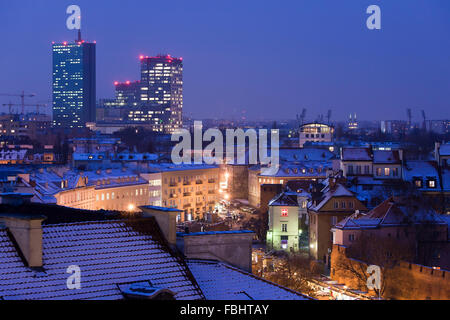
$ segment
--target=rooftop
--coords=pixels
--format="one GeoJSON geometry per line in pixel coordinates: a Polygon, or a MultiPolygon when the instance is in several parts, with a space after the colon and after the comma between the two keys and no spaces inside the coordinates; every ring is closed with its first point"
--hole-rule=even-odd
{"type": "Polygon", "coordinates": [[[268,281],[229,265],[221,262],[198,260],[188,260],[188,265],[204,294],[207,300],[312,300],[311,298],[289,289],[268,281]]]}
{"type": "Polygon", "coordinates": [[[100,300],[123,299],[123,295],[118,285],[126,283],[148,282],[151,286],[169,290],[175,293],[175,299],[202,299],[203,295],[190,275],[190,271],[184,263],[171,253],[159,236],[159,230],[152,218],[137,220],[121,220],[80,222],[43,225],[43,270],[33,270],[24,265],[6,228],[0,228],[0,262],[2,266],[0,270],[0,297],[6,300],[26,299],[39,300],[96,299],[100,300]],[[67,270],[68,266],[78,266],[81,271],[81,289],[75,290],[68,289],[66,283],[68,276],[67,270]]]}

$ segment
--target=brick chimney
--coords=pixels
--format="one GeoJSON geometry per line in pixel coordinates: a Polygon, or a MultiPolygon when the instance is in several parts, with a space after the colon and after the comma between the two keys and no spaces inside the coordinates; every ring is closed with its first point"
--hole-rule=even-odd
{"type": "Polygon", "coordinates": [[[0,216],[0,221],[4,223],[12,235],[20,250],[20,254],[24,257],[25,261],[29,267],[43,267],[42,250],[42,222],[47,218],[44,216],[31,216],[16,214],[4,214],[0,216]]]}

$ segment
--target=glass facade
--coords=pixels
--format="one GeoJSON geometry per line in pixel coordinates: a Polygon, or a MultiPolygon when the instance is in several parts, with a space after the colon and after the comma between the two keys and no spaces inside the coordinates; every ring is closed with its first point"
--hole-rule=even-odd
{"type": "Polygon", "coordinates": [[[159,119],[164,125],[163,131],[171,133],[182,126],[183,90],[183,62],[181,58],[175,58],[168,55],[159,55],[155,57],[141,57],[141,90],[140,99],[143,104],[158,106],[154,111],[158,111],[159,119]],[[161,115],[162,110],[165,114],[161,115]]]}
{"type": "Polygon", "coordinates": [[[96,84],[95,43],[87,43],[81,40],[80,42],[70,43],[53,44],[53,126],[64,128],[84,128],[87,122],[95,122],[96,102],[96,84]]]}

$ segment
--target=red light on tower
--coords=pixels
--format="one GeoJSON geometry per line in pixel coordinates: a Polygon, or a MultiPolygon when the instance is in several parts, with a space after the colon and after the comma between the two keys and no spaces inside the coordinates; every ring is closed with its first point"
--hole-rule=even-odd
{"type": "Polygon", "coordinates": [[[67,44],[66,40],[64,43],[63,41],[63,45],[66,46],[67,44]]]}
{"type": "Polygon", "coordinates": [[[115,81],[114,84],[116,86],[120,83],[117,81],[115,81]]]}
{"type": "Polygon", "coordinates": [[[139,58],[141,60],[145,59],[144,58],[144,55],[140,55],[139,58]]]}
{"type": "Polygon", "coordinates": [[[288,217],[288,209],[281,209],[281,216],[284,217],[288,217]]]}
{"type": "Polygon", "coordinates": [[[130,81],[126,81],[126,83],[128,86],[131,82],[130,81]]]}

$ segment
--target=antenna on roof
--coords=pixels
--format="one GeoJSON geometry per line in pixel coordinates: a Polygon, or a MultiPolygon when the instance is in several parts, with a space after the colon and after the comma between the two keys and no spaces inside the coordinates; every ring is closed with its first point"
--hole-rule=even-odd
{"type": "Polygon", "coordinates": [[[81,31],[81,29],[82,28],[78,29],[78,40],[75,41],[77,42],[82,42],[81,31]]]}

